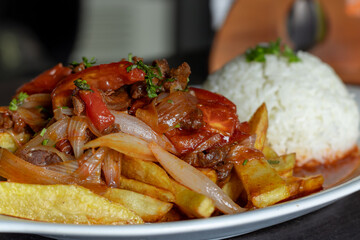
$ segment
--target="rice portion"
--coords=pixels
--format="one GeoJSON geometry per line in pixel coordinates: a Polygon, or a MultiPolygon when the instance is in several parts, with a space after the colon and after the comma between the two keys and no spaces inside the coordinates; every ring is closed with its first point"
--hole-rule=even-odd
{"type": "Polygon", "coordinates": [[[329,65],[324,63],[318,58],[308,53],[298,51],[297,55],[302,61],[294,63],[289,63],[287,58],[267,54],[265,63],[255,62],[247,62],[244,55],[239,56],[227,64],[220,70],[209,76],[204,85],[205,89],[224,95],[236,104],[238,116],[241,121],[248,121],[257,108],[265,101],[269,114],[269,127],[267,137],[269,145],[280,154],[296,152],[297,156],[297,165],[301,166],[312,160],[322,163],[331,162],[342,157],[356,145],[359,132],[359,113],[354,97],[349,94],[344,84],[329,65]]]}

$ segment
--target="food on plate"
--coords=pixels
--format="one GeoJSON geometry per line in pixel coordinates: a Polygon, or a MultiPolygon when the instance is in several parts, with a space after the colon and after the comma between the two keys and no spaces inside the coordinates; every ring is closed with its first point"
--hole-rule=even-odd
{"type": "Polygon", "coordinates": [[[244,54],[239,56],[228,63],[220,70],[210,75],[204,85],[205,89],[224,95],[237,105],[237,114],[241,120],[248,120],[260,105],[265,102],[269,112],[269,126],[267,134],[268,145],[279,154],[296,152],[297,166],[331,163],[344,157],[356,148],[358,136],[359,112],[355,101],[333,69],[316,57],[308,53],[299,51],[295,54],[288,48],[282,49],[279,41],[264,45],[260,45],[249,50],[244,54]]]}
{"type": "Polygon", "coordinates": [[[237,214],[251,209],[265,207],[320,190],[324,179],[321,175],[306,177],[295,177],[293,173],[295,162],[295,153],[279,154],[266,143],[268,124],[268,111],[265,103],[261,104],[249,121],[240,122],[236,114],[236,106],[227,98],[203,89],[188,87],[190,68],[186,62],[175,68],[170,68],[166,60],[157,60],[148,66],[140,57],[130,57],[119,62],[92,66],[95,61],[83,58],[83,62],[64,66],[60,64],[20,87],[9,106],[0,108],[0,176],[7,180],[0,183],[0,195],[3,200],[0,205],[0,214],[40,221],[80,224],[135,224],[182,220],[192,218],[205,218],[222,214],[237,214]]]}

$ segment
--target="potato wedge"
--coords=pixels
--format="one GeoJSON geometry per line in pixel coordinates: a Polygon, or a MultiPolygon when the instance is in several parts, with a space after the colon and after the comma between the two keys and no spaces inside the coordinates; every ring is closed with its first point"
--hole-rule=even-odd
{"type": "Polygon", "coordinates": [[[152,162],[145,161],[138,159],[126,156],[122,160],[121,164],[122,174],[123,175],[128,178],[137,180],[172,192],[173,190],[171,182],[169,177],[163,168],[152,162]]]}
{"type": "Polygon", "coordinates": [[[84,149],[90,148],[101,147],[99,146],[107,147],[111,148],[126,155],[137,158],[149,161],[156,161],[153,155],[148,146],[148,143],[141,139],[128,134],[123,133],[115,133],[102,136],[93,140],[89,142],[84,145],[84,149]]]}
{"type": "Polygon", "coordinates": [[[6,132],[1,132],[0,135],[0,147],[9,150],[10,152],[14,152],[17,150],[18,146],[18,144],[23,144],[29,141],[29,140],[31,136],[30,134],[24,132],[19,134],[6,132]]]}
{"type": "Polygon", "coordinates": [[[8,215],[32,220],[58,223],[79,224],[136,224],[143,223],[143,220],[137,215],[120,204],[112,203],[107,199],[94,193],[87,189],[76,185],[43,185],[27,184],[4,182],[0,182],[0,214],[8,215]]]}
{"type": "Polygon", "coordinates": [[[252,159],[246,162],[242,163],[235,164],[235,169],[238,175],[241,180],[246,191],[248,196],[248,200],[256,207],[261,208],[269,206],[274,204],[289,197],[290,193],[285,181],[281,178],[274,168],[272,168],[268,162],[263,158],[259,159],[252,159]]]}
{"type": "Polygon", "coordinates": [[[151,197],[138,193],[131,191],[120,189],[113,188],[109,188],[103,196],[108,199],[112,201],[120,204],[124,206],[128,209],[134,212],[139,216],[146,222],[155,222],[159,220],[172,208],[173,204],[166,202],[161,201],[151,197]]]}
{"type": "Polygon", "coordinates": [[[244,189],[244,187],[236,172],[233,171],[231,175],[230,179],[222,188],[223,190],[233,201],[237,201],[241,193],[244,189]]]}
{"type": "Polygon", "coordinates": [[[189,189],[173,180],[172,181],[174,189],[175,199],[175,203],[187,216],[192,217],[202,218],[206,218],[211,216],[215,209],[215,205],[211,199],[201,194],[195,192],[189,189]]]}
{"type": "Polygon", "coordinates": [[[129,179],[122,176],[120,180],[119,188],[132,191],[146,195],[157,199],[162,201],[169,202],[173,202],[175,201],[175,197],[173,193],[167,190],[150,185],[133,179],[129,179]]]}
{"type": "Polygon", "coordinates": [[[277,159],[279,156],[272,148],[268,146],[264,146],[262,151],[264,155],[267,160],[272,159],[277,159]]]}
{"type": "Polygon", "coordinates": [[[322,184],[323,186],[324,179],[322,175],[314,175],[316,176],[311,176],[302,178],[298,177],[290,177],[286,178],[286,183],[289,189],[290,195],[291,197],[295,197],[309,194],[317,191],[322,189],[322,184]]]}
{"type": "Polygon", "coordinates": [[[256,149],[261,150],[263,149],[266,138],[266,136],[268,125],[268,112],[265,103],[263,103],[256,111],[251,118],[249,122],[250,128],[251,133],[256,134],[256,138],[254,146],[256,149]]]}
{"type": "Polygon", "coordinates": [[[282,155],[277,158],[273,159],[268,159],[268,161],[273,168],[277,171],[280,176],[284,177],[288,177],[293,175],[293,170],[295,166],[296,159],[296,155],[295,153],[292,153],[288,154],[282,155]]]}

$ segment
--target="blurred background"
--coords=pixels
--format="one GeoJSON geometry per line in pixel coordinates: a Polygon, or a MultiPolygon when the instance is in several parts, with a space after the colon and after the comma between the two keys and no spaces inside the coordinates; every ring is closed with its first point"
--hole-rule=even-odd
{"type": "MultiPolygon", "coordinates": [[[[81,57],[95,57],[98,63],[106,63],[116,61],[127,57],[128,53],[143,57],[148,63],[157,58],[166,58],[172,67],[185,61],[190,64],[192,71],[191,79],[192,83],[198,84],[205,80],[209,70],[209,56],[218,59],[213,43],[220,43],[236,56],[246,48],[263,41],[276,40],[276,36],[281,36],[283,40],[297,50],[312,50],[314,46],[323,42],[332,35],[348,37],[360,42],[359,33],[352,36],[351,30],[347,35],[334,31],[340,27],[330,22],[334,8],[347,13],[347,15],[335,14],[337,19],[349,18],[351,22],[341,22],[347,26],[355,20],[359,28],[360,0],[281,0],[277,1],[259,0],[199,0],[195,1],[187,0],[70,0],[55,1],[37,0],[32,1],[0,0],[0,89],[7,89],[5,94],[0,94],[0,103],[7,103],[17,86],[31,79],[41,72],[59,62],[67,64],[73,61],[81,61],[81,57]],[[231,36],[226,38],[237,42],[231,46],[219,36],[231,25],[231,36]],[[279,9],[283,9],[281,24],[285,29],[279,28],[279,24],[271,14],[276,13],[279,9]],[[224,21],[230,13],[233,17],[224,21]]],[[[338,59],[342,53],[348,53],[344,47],[352,43],[344,42],[343,47],[330,59],[338,59]]],[[[340,41],[330,41],[330,45],[324,51],[340,41]]],[[[314,52],[323,57],[321,51],[314,52]]],[[[347,61],[341,58],[341,62],[347,61]]],[[[329,58],[324,56],[325,61],[329,58]]]]}

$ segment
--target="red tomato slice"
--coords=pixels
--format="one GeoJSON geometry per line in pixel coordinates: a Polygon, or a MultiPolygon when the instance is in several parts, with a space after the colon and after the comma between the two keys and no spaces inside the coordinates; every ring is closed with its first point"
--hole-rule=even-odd
{"type": "Polygon", "coordinates": [[[102,132],[105,129],[113,124],[115,120],[114,116],[111,113],[104,102],[99,92],[99,91],[94,88],[93,91],[80,90],[79,93],[80,98],[84,101],[87,115],[97,129],[102,132]]]}

